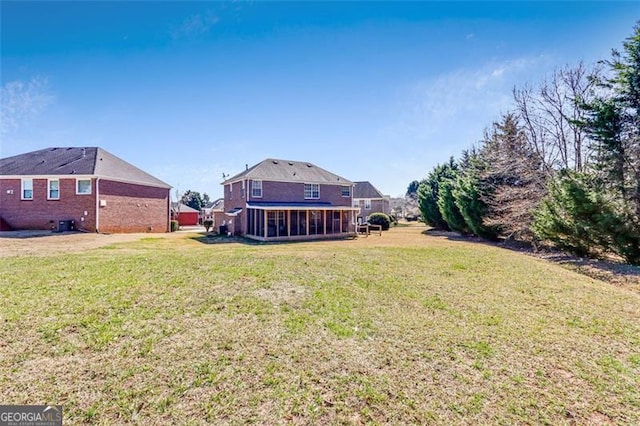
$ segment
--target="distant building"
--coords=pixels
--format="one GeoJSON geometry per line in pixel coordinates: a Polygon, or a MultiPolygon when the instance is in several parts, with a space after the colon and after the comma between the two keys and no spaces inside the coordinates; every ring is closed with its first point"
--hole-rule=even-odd
{"type": "Polygon", "coordinates": [[[179,203],[173,202],[172,207],[171,215],[172,219],[178,221],[179,226],[193,226],[198,225],[200,212],[197,210],[183,203],[179,203]]]}
{"type": "Polygon", "coordinates": [[[224,198],[220,198],[208,203],[204,205],[201,209],[201,221],[209,220],[213,220],[213,227],[216,228],[223,222],[224,218],[224,198]]]}
{"type": "Polygon", "coordinates": [[[358,223],[364,223],[368,221],[368,217],[373,213],[379,212],[389,215],[390,213],[390,197],[384,195],[369,182],[367,181],[360,181],[355,183],[353,199],[353,206],[359,208],[358,223]]]}
{"type": "Polygon", "coordinates": [[[78,229],[93,232],[120,233],[135,232],[169,232],[170,192],[171,186],[99,147],[66,147],[44,149],[6,158],[0,159],[0,222],[4,229],[52,229],[57,230],[78,229]]]}

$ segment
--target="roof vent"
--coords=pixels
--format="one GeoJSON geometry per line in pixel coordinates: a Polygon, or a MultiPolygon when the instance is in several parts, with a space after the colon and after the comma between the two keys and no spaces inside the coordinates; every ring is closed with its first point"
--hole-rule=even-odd
{"type": "Polygon", "coordinates": [[[291,166],[293,166],[294,163],[290,161],[287,163],[291,166]]]}
{"type": "Polygon", "coordinates": [[[273,164],[278,164],[278,161],[277,160],[273,160],[273,164]]]}
{"type": "Polygon", "coordinates": [[[312,164],[308,163],[307,162],[307,167],[312,167],[312,164]]]}

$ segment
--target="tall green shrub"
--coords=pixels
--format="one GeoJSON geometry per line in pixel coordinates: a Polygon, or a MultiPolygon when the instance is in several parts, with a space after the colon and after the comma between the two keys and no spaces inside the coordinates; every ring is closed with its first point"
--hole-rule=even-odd
{"type": "Polygon", "coordinates": [[[533,231],[539,239],[553,242],[559,248],[580,256],[599,256],[608,252],[616,253],[629,263],[640,265],[640,226],[630,214],[621,209],[620,203],[607,197],[599,182],[592,176],[586,174],[566,172],[551,183],[548,194],[535,216],[533,231]]]}
{"type": "Polygon", "coordinates": [[[368,218],[368,222],[373,225],[378,225],[382,226],[382,230],[388,230],[390,227],[391,221],[388,215],[385,214],[380,212],[375,212],[377,213],[372,213],[368,218]]]}
{"type": "Polygon", "coordinates": [[[440,182],[440,190],[437,204],[443,218],[451,230],[462,233],[469,233],[470,231],[461,212],[456,203],[453,193],[456,182],[455,178],[447,178],[440,182]]]}
{"type": "Polygon", "coordinates": [[[453,177],[453,173],[457,167],[452,157],[449,162],[435,167],[431,172],[426,179],[421,182],[418,188],[418,202],[420,211],[424,222],[430,226],[437,229],[446,230],[450,229],[447,223],[442,216],[438,205],[438,201],[440,190],[440,184],[444,179],[453,177]]]}

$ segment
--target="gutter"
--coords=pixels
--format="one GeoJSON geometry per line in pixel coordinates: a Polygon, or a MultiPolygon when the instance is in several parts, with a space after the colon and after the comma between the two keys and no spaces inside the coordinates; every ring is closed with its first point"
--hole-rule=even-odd
{"type": "Polygon", "coordinates": [[[96,199],[95,220],[95,232],[99,234],[99,213],[100,205],[99,207],[100,201],[100,196],[99,185],[100,177],[96,177],[96,199]]]}

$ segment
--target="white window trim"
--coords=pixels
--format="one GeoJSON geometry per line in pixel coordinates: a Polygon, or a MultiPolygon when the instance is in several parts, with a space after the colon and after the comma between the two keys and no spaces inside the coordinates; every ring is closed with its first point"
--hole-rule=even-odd
{"type": "Polygon", "coordinates": [[[30,179],[21,179],[21,200],[32,200],[34,199],[33,186],[33,179],[29,178],[30,179]],[[25,182],[30,182],[31,189],[31,197],[29,198],[24,197],[25,187],[25,182]]]}
{"type": "Polygon", "coordinates": [[[320,184],[314,183],[305,183],[304,186],[304,199],[320,199],[320,184]],[[317,196],[313,197],[313,187],[316,186],[317,188],[317,196]],[[307,186],[308,184],[311,188],[310,192],[310,196],[307,196],[307,186]]]}
{"type": "Polygon", "coordinates": [[[76,181],[76,195],[91,195],[92,193],[92,181],[91,179],[87,179],[77,178],[76,181]],[[81,181],[89,181],[89,191],[87,192],[79,192],[79,182],[81,181]]]}
{"type": "Polygon", "coordinates": [[[47,199],[50,200],[59,200],[60,198],[60,179],[47,179],[47,199]],[[53,182],[57,182],[58,184],[58,190],[57,188],[58,193],[58,197],[56,198],[51,197],[51,183],[53,182]]]}
{"type": "Polygon", "coordinates": [[[251,193],[252,198],[262,198],[263,194],[263,191],[262,180],[252,180],[251,189],[252,190],[251,193]],[[255,186],[256,183],[259,183],[259,195],[256,195],[256,192],[255,192],[257,188],[255,186]]]}
{"type": "Polygon", "coordinates": [[[349,186],[342,186],[341,191],[342,198],[343,197],[350,197],[351,195],[351,187],[349,186]],[[344,193],[344,189],[346,188],[348,192],[346,196],[344,193]]]}
{"type": "Polygon", "coordinates": [[[365,199],[364,202],[364,209],[366,210],[370,210],[371,208],[371,200],[369,199],[365,199]]]}

